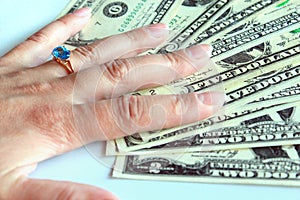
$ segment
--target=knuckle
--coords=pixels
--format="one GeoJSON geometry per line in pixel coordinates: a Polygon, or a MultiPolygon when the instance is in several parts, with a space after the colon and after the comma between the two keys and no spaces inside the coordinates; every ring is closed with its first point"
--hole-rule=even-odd
{"type": "Polygon", "coordinates": [[[46,43],[50,40],[48,35],[46,33],[45,34],[43,30],[41,30],[37,32],[28,38],[27,41],[30,41],[36,43],[46,43]]]}
{"type": "Polygon", "coordinates": [[[1,57],[0,60],[0,73],[2,69],[3,71],[3,68],[7,67],[7,66],[9,62],[6,62],[8,61],[4,58],[6,57],[1,57]]]}
{"type": "Polygon", "coordinates": [[[7,99],[4,99],[0,98],[0,120],[1,118],[0,123],[1,127],[6,127],[2,125],[5,124],[5,120],[3,119],[9,119],[11,115],[17,114],[17,109],[11,109],[12,106],[10,104],[7,99]]]}
{"type": "Polygon", "coordinates": [[[61,27],[59,28],[65,28],[67,31],[68,29],[67,28],[69,25],[68,24],[68,20],[67,22],[64,18],[60,18],[58,19],[57,19],[55,23],[59,26],[61,27]]]}
{"type": "Polygon", "coordinates": [[[173,97],[172,95],[171,102],[171,109],[176,116],[178,116],[182,115],[183,107],[182,97],[181,97],[178,95],[174,95],[173,97]]]}
{"type": "Polygon", "coordinates": [[[31,84],[24,87],[21,86],[21,88],[23,88],[25,90],[24,93],[28,93],[33,94],[40,93],[40,92],[45,90],[48,87],[44,84],[40,83],[34,83],[36,84],[31,84]]]}
{"type": "Polygon", "coordinates": [[[196,110],[198,109],[194,106],[197,101],[197,94],[191,93],[187,95],[176,95],[172,96],[171,103],[170,102],[172,113],[173,111],[174,116],[178,118],[178,119],[182,119],[183,116],[191,114],[191,110],[196,110]]]}
{"type": "Polygon", "coordinates": [[[111,82],[116,83],[120,82],[121,81],[127,76],[129,72],[132,67],[132,63],[125,59],[118,59],[120,60],[115,60],[111,62],[104,64],[104,65],[106,68],[106,70],[104,74],[111,82]]]}
{"type": "Polygon", "coordinates": [[[118,106],[118,110],[120,114],[121,120],[125,122],[124,125],[126,128],[130,128],[130,130],[134,130],[138,125],[138,127],[143,126],[149,123],[149,117],[147,114],[147,105],[143,99],[138,96],[132,95],[128,95],[120,97],[119,99],[118,106]]]}
{"type": "MultiPolygon", "coordinates": [[[[94,195],[96,194],[90,195],[90,193],[83,193],[82,190],[74,189],[76,187],[72,187],[72,189],[71,189],[68,187],[64,187],[63,189],[59,190],[54,199],[55,200],[70,200],[87,199],[101,199],[114,200],[108,196],[110,195],[105,195],[105,194],[101,192],[101,198],[100,195],[94,195]]],[[[79,187],[82,188],[82,187],[83,186],[79,187]]]]}
{"type": "Polygon", "coordinates": [[[87,62],[94,63],[99,63],[101,59],[101,57],[99,51],[100,50],[96,50],[96,47],[92,45],[86,45],[75,49],[74,51],[79,57],[79,58],[82,62],[83,63],[87,62]]]}
{"type": "Polygon", "coordinates": [[[69,190],[68,188],[64,188],[62,191],[61,189],[57,195],[56,199],[58,200],[62,199],[71,200],[76,199],[79,197],[75,194],[77,194],[76,190],[69,190]]]}
{"type": "Polygon", "coordinates": [[[14,78],[15,82],[14,80],[14,85],[12,86],[16,86],[23,85],[22,80],[24,77],[28,76],[27,72],[25,70],[21,70],[19,71],[15,71],[4,75],[4,78],[13,80],[14,78]]]}
{"type": "Polygon", "coordinates": [[[125,32],[124,35],[127,40],[132,43],[136,43],[135,42],[140,40],[141,36],[140,38],[139,34],[136,33],[136,31],[128,31],[130,32],[125,32]]]}
{"type": "Polygon", "coordinates": [[[48,83],[33,83],[35,84],[24,85],[20,85],[15,87],[13,92],[17,94],[45,94],[53,89],[52,85],[48,83]]]}
{"type": "Polygon", "coordinates": [[[166,53],[168,54],[164,54],[162,55],[167,62],[170,67],[177,68],[182,62],[182,60],[180,56],[175,53],[166,53]]]}

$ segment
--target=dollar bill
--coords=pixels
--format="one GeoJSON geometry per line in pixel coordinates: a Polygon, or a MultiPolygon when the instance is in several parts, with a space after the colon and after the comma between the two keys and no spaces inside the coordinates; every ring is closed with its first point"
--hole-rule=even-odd
{"type": "Polygon", "coordinates": [[[112,35],[125,32],[130,30],[150,24],[163,23],[168,23],[168,20],[173,17],[183,0],[164,0],[160,1],[148,0],[129,0],[125,1],[107,0],[79,0],[75,1],[72,1],[64,10],[60,16],[70,13],[79,8],[86,7],[90,7],[92,10],[92,17],[90,21],[84,29],[69,39],[66,43],[67,44],[75,47],[85,45],[93,42],[96,40],[112,35]]]}
{"type": "Polygon", "coordinates": [[[237,81],[242,82],[248,81],[250,79],[275,70],[284,64],[281,63],[295,61],[299,60],[300,48],[300,32],[285,32],[287,33],[279,34],[253,47],[244,50],[234,55],[225,58],[219,61],[215,61],[215,65],[210,63],[202,68],[206,68],[205,69],[185,78],[173,82],[165,86],[143,90],[135,93],[141,95],[150,95],[182,93],[187,93],[197,91],[213,90],[210,87],[221,84],[221,89],[225,89],[230,86],[231,88],[241,86],[236,84],[237,81]]]}
{"type": "MultiPolygon", "coordinates": [[[[185,0],[180,6],[177,11],[173,17],[169,19],[168,25],[170,30],[171,30],[171,34],[169,40],[170,40],[178,35],[185,29],[193,23],[198,17],[202,15],[213,6],[215,6],[218,1],[219,0],[201,1],[191,1],[185,0]]],[[[216,13],[220,10],[216,10],[216,12],[214,13],[216,13]]]]}
{"type": "MultiPolygon", "coordinates": [[[[276,35],[283,33],[283,32],[292,31],[299,28],[300,22],[300,10],[298,4],[297,7],[293,7],[284,11],[286,12],[279,12],[275,14],[269,18],[263,17],[258,17],[257,21],[250,26],[245,28],[241,27],[237,32],[233,32],[225,38],[212,42],[213,50],[212,54],[215,60],[221,60],[229,56],[233,55],[246,49],[252,47],[265,41],[276,35]]],[[[198,42],[195,38],[191,44],[198,42]]]]}
{"type": "MultiPolygon", "coordinates": [[[[242,22],[247,17],[253,15],[257,15],[260,11],[274,3],[278,2],[280,0],[266,0],[262,1],[256,0],[252,1],[242,0],[235,0],[231,1],[217,1],[212,3],[211,1],[205,1],[209,7],[205,9],[204,13],[199,7],[199,13],[196,18],[191,17],[194,21],[191,20],[187,21],[189,23],[184,23],[184,28],[177,32],[177,34],[169,39],[167,43],[160,46],[154,52],[166,53],[167,52],[171,52],[190,45],[191,41],[195,38],[203,37],[206,32],[206,36],[205,39],[209,39],[211,40],[205,43],[212,43],[215,33],[220,33],[227,29],[231,27],[238,27],[238,22],[242,22]]],[[[183,16],[188,14],[182,6],[179,10],[179,16],[183,16]]],[[[198,43],[202,42],[204,39],[201,42],[198,38],[198,43]]],[[[203,5],[200,7],[203,8],[203,5]]]]}
{"type": "Polygon", "coordinates": [[[287,102],[293,98],[294,96],[299,95],[300,95],[300,84],[296,84],[296,85],[286,88],[277,92],[275,92],[271,94],[266,96],[267,97],[262,97],[258,99],[251,102],[249,103],[257,103],[264,104],[270,100],[274,99],[277,103],[279,101],[277,100],[282,98],[284,99],[283,102],[287,102]]]}
{"type": "Polygon", "coordinates": [[[193,152],[178,154],[150,155],[141,155],[121,156],[117,157],[116,163],[113,172],[113,177],[132,179],[161,180],[170,181],[183,181],[194,182],[217,183],[269,185],[288,186],[300,186],[299,174],[300,168],[300,145],[288,145],[284,146],[263,147],[239,150],[231,150],[200,152],[193,152]]]}
{"type": "Polygon", "coordinates": [[[163,54],[162,49],[166,48],[170,51],[174,51],[180,48],[183,48],[184,41],[188,41],[193,35],[210,26],[211,22],[215,21],[230,5],[234,0],[225,0],[195,1],[191,1],[185,0],[179,8],[176,14],[173,18],[169,19],[168,25],[171,30],[169,38],[165,43],[161,45],[154,49],[147,52],[151,54],[159,52],[163,54]]]}
{"type": "MultiPolygon", "coordinates": [[[[243,24],[224,38],[219,38],[211,43],[214,48],[213,55],[215,59],[219,60],[224,58],[222,54],[229,53],[232,55],[246,48],[252,47],[277,34],[283,31],[287,31],[297,29],[299,25],[299,2],[289,3],[289,7],[285,7],[280,9],[276,9],[276,1],[261,1],[255,8],[255,1],[252,5],[249,5],[249,11],[241,11],[240,15],[250,15],[256,20],[250,20],[246,25],[242,22],[240,22],[240,17],[234,17],[235,22],[230,21],[231,26],[243,24]],[[261,8],[262,5],[275,7],[273,12],[263,12],[261,8]]],[[[196,43],[202,42],[201,31],[197,34],[197,29],[192,29],[169,42],[161,48],[156,51],[162,53],[172,52],[180,48],[186,47],[196,43]]],[[[238,8],[242,4],[235,4],[235,0],[231,2],[227,2],[228,5],[223,8],[227,8],[231,6],[238,8]]],[[[208,30],[212,26],[207,26],[208,30]]],[[[226,13],[226,9],[222,11],[226,13]]]]}
{"type": "Polygon", "coordinates": [[[299,7],[299,1],[295,0],[281,1],[283,0],[273,0],[251,1],[238,0],[231,4],[231,5],[210,27],[194,37],[194,41],[198,43],[211,43],[214,41],[226,38],[228,35],[253,26],[264,23],[263,19],[264,20],[273,19],[279,13],[285,12],[291,8],[299,7]]]}

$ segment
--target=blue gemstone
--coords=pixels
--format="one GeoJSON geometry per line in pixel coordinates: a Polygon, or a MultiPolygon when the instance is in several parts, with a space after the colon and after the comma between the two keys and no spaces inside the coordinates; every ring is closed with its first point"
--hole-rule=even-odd
{"type": "Polygon", "coordinates": [[[62,46],[57,46],[59,47],[54,48],[52,52],[52,55],[56,58],[63,60],[67,60],[70,56],[70,52],[66,47],[62,46]]]}

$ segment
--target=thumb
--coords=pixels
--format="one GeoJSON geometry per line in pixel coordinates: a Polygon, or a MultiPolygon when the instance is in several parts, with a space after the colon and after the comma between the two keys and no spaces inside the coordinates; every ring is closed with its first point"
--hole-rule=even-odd
{"type": "Polygon", "coordinates": [[[20,199],[25,200],[41,200],[39,199],[48,200],[86,200],[84,199],[93,200],[117,200],[118,198],[109,192],[103,189],[87,185],[69,182],[63,181],[42,180],[36,179],[27,179],[27,178],[18,185],[11,199],[16,199],[16,200],[20,199]]]}

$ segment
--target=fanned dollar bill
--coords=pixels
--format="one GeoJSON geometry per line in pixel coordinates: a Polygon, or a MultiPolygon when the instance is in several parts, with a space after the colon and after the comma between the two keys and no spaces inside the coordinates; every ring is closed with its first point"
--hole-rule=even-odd
{"type": "Polygon", "coordinates": [[[246,184],[267,185],[290,186],[300,186],[299,174],[300,168],[300,145],[288,145],[286,146],[280,146],[253,148],[249,149],[202,152],[193,152],[180,154],[146,155],[118,156],[113,173],[113,177],[123,178],[153,180],[176,181],[201,182],[210,183],[246,184]]]}
{"type": "MultiPolygon", "coordinates": [[[[176,16],[179,17],[188,15],[190,17],[181,25],[177,26],[182,28],[178,30],[175,29],[177,34],[176,34],[169,39],[167,43],[157,48],[154,52],[158,52],[162,53],[171,52],[190,45],[193,41],[197,39],[197,43],[200,43],[208,38],[210,40],[205,43],[210,43],[222,33],[224,33],[224,30],[232,29],[239,26],[247,17],[252,16],[257,16],[264,9],[272,6],[275,7],[273,4],[278,4],[279,0],[255,0],[251,1],[243,0],[233,0],[229,1],[204,1],[198,5],[198,15],[192,12],[197,9],[197,7],[195,6],[188,10],[183,6],[181,6],[176,16]]],[[[175,21],[176,18],[171,20],[175,21]]]]}
{"type": "MultiPolygon", "coordinates": [[[[292,143],[297,144],[300,142],[297,134],[287,135],[287,137],[281,137],[282,135],[278,131],[275,139],[271,132],[257,133],[251,131],[251,129],[247,129],[247,126],[241,127],[247,120],[258,118],[260,120],[271,113],[275,113],[293,107],[296,109],[300,104],[297,102],[280,105],[273,105],[266,104],[265,106],[240,109],[228,114],[214,117],[177,129],[175,128],[171,131],[165,132],[165,134],[146,140],[142,140],[135,136],[130,136],[116,140],[118,149],[121,152],[130,152],[140,150],[151,150],[150,148],[155,151],[159,148],[163,151],[171,152],[172,150],[167,148],[180,148],[178,149],[172,149],[178,152],[182,152],[182,149],[190,148],[194,147],[187,142],[195,142],[194,148],[205,150],[208,148],[221,149],[231,148],[254,147],[268,145],[267,142],[273,143],[274,146],[279,143],[282,144],[292,143]],[[258,135],[262,137],[269,137],[268,133],[272,139],[261,140],[257,141],[256,139],[258,135]],[[242,127],[242,131],[235,132],[234,129],[237,129],[242,127]]],[[[282,123],[282,120],[277,119],[278,123],[282,123]]],[[[293,120],[294,115],[292,115],[293,120]]]]}
{"type": "MultiPolygon", "coordinates": [[[[300,64],[294,64],[293,62],[282,66],[282,67],[275,70],[271,73],[267,73],[263,74],[258,77],[253,79],[245,84],[241,81],[239,88],[235,88],[226,92],[226,99],[225,110],[230,113],[244,105],[256,99],[264,97],[273,93],[274,92],[279,91],[297,84],[300,79],[300,64]]],[[[198,131],[205,132],[210,128],[212,128],[212,124],[206,121],[212,121],[213,118],[220,118],[220,115],[191,125],[186,125],[181,127],[177,127],[167,130],[163,130],[148,141],[144,141],[143,145],[133,145],[135,150],[143,148],[147,148],[163,144],[186,137],[197,134],[198,131]],[[198,126],[198,129],[193,131],[188,131],[189,127],[198,126]],[[178,134],[174,134],[175,131],[178,134]]],[[[129,148],[125,141],[126,137],[117,140],[118,147],[123,150],[129,148]]],[[[222,121],[222,125],[225,126],[230,122],[231,118],[230,120],[222,121]]],[[[235,120],[239,120],[236,117],[235,120]]]]}
{"type": "Polygon", "coordinates": [[[300,132],[294,125],[298,123],[299,116],[300,86],[296,85],[271,94],[265,97],[260,98],[249,103],[249,105],[232,113],[221,116],[219,114],[218,118],[213,120],[210,125],[212,129],[206,132],[199,133],[197,129],[202,127],[198,125],[192,126],[178,130],[172,133],[187,131],[193,131],[197,133],[191,136],[163,144],[133,151],[130,147],[136,149],[136,145],[145,144],[153,138],[159,138],[160,134],[153,134],[147,137],[140,137],[144,135],[135,135],[124,138],[128,148],[123,149],[118,149],[115,142],[108,143],[107,148],[107,155],[147,154],[159,151],[161,153],[199,151],[212,147],[216,150],[219,150],[233,148],[242,148],[277,145],[282,144],[300,144],[299,136],[297,130],[300,132]],[[239,119],[232,122],[222,124],[224,120],[231,120],[233,119],[239,119]],[[216,123],[221,123],[221,127],[222,128],[215,128],[216,123]],[[258,124],[265,124],[261,126],[255,126],[258,124]],[[285,131],[291,134],[284,134],[285,131]],[[289,101],[294,103],[284,103],[289,101]],[[289,110],[290,114],[286,114],[289,110]],[[254,102],[256,105],[252,106],[254,102]]]}
{"type": "Polygon", "coordinates": [[[283,2],[280,0],[262,0],[254,1],[240,0],[236,0],[214,23],[207,29],[202,32],[192,39],[197,43],[208,43],[225,38],[231,34],[247,28],[259,25],[264,23],[264,20],[273,19],[279,12],[279,15],[286,10],[293,8],[293,9],[299,6],[299,1],[295,0],[290,0],[283,2]]]}
{"type": "Polygon", "coordinates": [[[143,90],[144,91],[135,92],[135,94],[146,95],[150,95],[182,93],[187,93],[197,91],[204,91],[221,83],[223,89],[227,86],[231,85],[231,88],[242,86],[236,84],[237,80],[244,82],[252,78],[259,76],[264,73],[268,73],[282,67],[283,63],[299,60],[300,48],[300,33],[287,32],[285,33],[279,34],[259,44],[248,49],[245,49],[235,55],[229,56],[219,61],[215,61],[215,64],[207,65],[203,71],[200,71],[190,76],[173,82],[165,86],[143,90]]]}
{"type": "MultiPolygon", "coordinates": [[[[229,9],[240,10],[235,16],[228,18],[229,24],[226,29],[231,26],[235,29],[225,33],[226,37],[216,37],[218,40],[212,41],[213,37],[207,33],[211,34],[212,30],[209,29],[213,27],[213,23],[217,24],[217,22],[209,21],[211,26],[207,26],[206,30],[207,34],[200,32],[205,30],[201,29],[200,31],[194,27],[194,28],[187,29],[187,31],[180,34],[165,45],[156,51],[160,53],[165,53],[174,51],[180,48],[186,47],[196,43],[200,43],[204,41],[204,38],[209,39],[209,43],[211,42],[214,48],[213,55],[217,60],[223,59],[224,54],[228,55],[232,55],[242,50],[256,45],[271,37],[276,34],[298,28],[300,19],[299,14],[299,2],[297,1],[288,2],[288,7],[279,6],[279,1],[267,1],[255,2],[248,3],[249,7],[244,9],[241,5],[242,0],[230,2],[220,1],[216,2],[225,4],[223,12],[219,13],[218,17],[226,14],[231,10],[229,9]],[[245,17],[245,21],[241,21],[241,15],[245,17]],[[247,17],[249,17],[249,22],[243,24],[243,22],[247,21],[247,17]],[[267,8],[271,7],[271,10],[263,9],[264,6],[267,8]],[[227,7],[229,11],[225,9],[227,7]]],[[[243,5],[245,5],[244,1],[243,5]]]]}
{"type": "MultiPolygon", "coordinates": [[[[300,3],[298,0],[293,7],[284,9],[280,9],[280,12],[271,12],[269,17],[263,16],[257,17],[256,21],[249,26],[243,26],[239,28],[235,31],[233,31],[224,38],[212,42],[213,50],[212,54],[215,60],[219,60],[235,54],[242,51],[245,49],[252,47],[265,41],[277,35],[288,31],[292,31],[299,28],[300,24],[300,3]]],[[[197,43],[197,39],[194,39],[193,44],[197,43]]]]}
{"type": "MultiPolygon", "coordinates": [[[[195,151],[219,150],[241,148],[269,146],[288,144],[300,144],[300,120],[299,122],[300,110],[299,103],[295,102],[296,103],[275,106],[271,106],[263,108],[256,108],[265,111],[261,112],[259,116],[249,117],[253,110],[244,110],[238,113],[233,113],[236,115],[241,115],[241,122],[237,121],[227,126],[222,126],[221,128],[215,129],[171,142],[149,148],[136,151],[124,152],[115,148],[118,148],[110,143],[111,152],[107,152],[111,155],[126,154],[132,154],[136,155],[141,154],[170,153],[179,153],[195,151]]],[[[226,116],[233,118],[234,114],[226,116]]],[[[132,142],[128,138],[127,143],[132,142]]],[[[196,131],[198,127],[194,126],[195,130],[196,131]]],[[[191,130],[194,127],[190,127],[191,130]]]]}
{"type": "Polygon", "coordinates": [[[221,0],[199,1],[190,1],[185,0],[179,8],[177,13],[173,18],[169,19],[169,24],[171,31],[170,37],[167,42],[148,52],[149,53],[163,53],[170,52],[186,47],[187,41],[191,40],[195,34],[204,30],[209,27],[211,23],[217,19],[231,4],[229,4],[235,0],[221,0]]]}
{"type": "Polygon", "coordinates": [[[79,8],[86,7],[90,7],[92,10],[92,18],[85,28],[67,41],[66,44],[76,47],[88,44],[102,38],[115,34],[121,33],[140,27],[150,24],[163,23],[168,23],[168,19],[173,17],[183,0],[164,0],[160,1],[150,0],[128,0],[124,1],[106,0],[96,0],[92,1],[86,0],[78,0],[70,3],[65,9],[61,15],[64,15],[70,13],[79,8]]]}
{"type": "MultiPolygon", "coordinates": [[[[283,90],[277,91],[273,93],[268,95],[252,101],[242,107],[236,111],[233,112],[229,114],[227,113],[223,115],[218,115],[219,120],[221,121],[214,121],[217,123],[223,122],[223,120],[231,119],[234,118],[230,116],[235,116],[235,118],[241,115],[242,117],[246,112],[247,114],[262,110],[265,110],[265,112],[269,112],[271,111],[265,109],[269,108],[289,102],[293,102],[298,101],[300,100],[300,91],[299,84],[296,85],[291,87],[285,88],[283,90]]],[[[143,140],[143,142],[151,140],[152,138],[156,138],[162,135],[159,131],[154,131],[156,132],[146,132],[138,135],[143,140]]],[[[135,136],[136,137],[137,133],[135,136]]]]}

